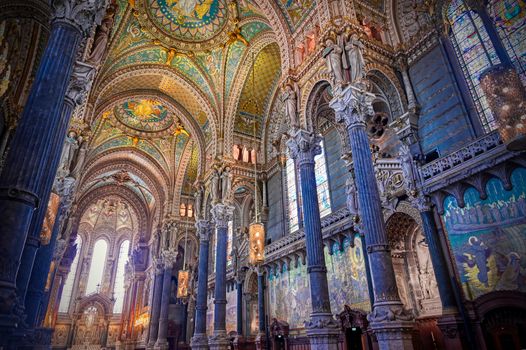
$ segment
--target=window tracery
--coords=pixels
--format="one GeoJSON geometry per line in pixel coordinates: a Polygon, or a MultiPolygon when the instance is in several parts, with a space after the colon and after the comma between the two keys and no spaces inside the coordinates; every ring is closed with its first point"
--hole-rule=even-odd
{"type": "Polygon", "coordinates": [[[69,308],[75,280],[77,275],[77,270],[82,248],[82,238],[78,235],[75,241],[76,247],[76,254],[74,258],[70,267],[70,270],[66,278],[63,288],[62,296],[59,305],[59,313],[65,313],[69,311],[69,308]]]}
{"type": "Polygon", "coordinates": [[[128,257],[130,242],[129,240],[124,240],[120,246],[118,260],[113,293],[115,300],[113,312],[117,314],[121,313],[123,308],[124,303],[125,287],[125,270],[128,257]]]}

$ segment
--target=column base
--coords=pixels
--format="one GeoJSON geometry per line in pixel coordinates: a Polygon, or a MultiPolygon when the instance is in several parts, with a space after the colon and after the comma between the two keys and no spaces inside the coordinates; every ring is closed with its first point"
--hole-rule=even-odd
{"type": "Polygon", "coordinates": [[[255,340],[256,350],[263,350],[267,349],[266,336],[266,334],[261,332],[259,332],[255,340]]]}
{"type": "Polygon", "coordinates": [[[155,346],[155,342],[149,342],[146,346],[146,350],[153,350],[155,346]]]}
{"type": "Polygon", "coordinates": [[[207,335],[204,333],[195,333],[193,337],[191,338],[190,345],[191,349],[196,350],[208,350],[209,348],[207,335]]]}
{"type": "Polygon", "coordinates": [[[338,342],[341,328],[337,322],[332,316],[331,314],[311,314],[309,322],[305,322],[306,332],[310,342],[310,346],[311,350],[336,350],[338,347],[338,342]]]}
{"type": "Polygon", "coordinates": [[[234,339],[233,344],[233,346],[234,350],[237,350],[242,349],[243,344],[245,340],[244,340],[243,336],[238,334],[234,339]]]}
{"type": "Polygon", "coordinates": [[[462,319],[458,313],[450,313],[444,315],[438,319],[437,324],[443,335],[444,345],[446,349],[461,350],[465,348],[463,345],[464,343],[464,325],[462,319]]]}
{"type": "Polygon", "coordinates": [[[155,345],[153,349],[156,350],[168,350],[169,346],[169,344],[167,340],[165,339],[161,341],[158,340],[155,345]]]}
{"type": "Polygon", "coordinates": [[[208,341],[209,347],[210,350],[227,350],[229,347],[230,343],[227,337],[226,331],[222,330],[223,331],[214,331],[213,335],[209,337],[208,341]]]}
{"type": "Polygon", "coordinates": [[[375,322],[370,324],[371,329],[377,340],[379,350],[410,350],[414,349],[413,342],[414,322],[410,321],[388,321],[386,322],[375,322]]]}

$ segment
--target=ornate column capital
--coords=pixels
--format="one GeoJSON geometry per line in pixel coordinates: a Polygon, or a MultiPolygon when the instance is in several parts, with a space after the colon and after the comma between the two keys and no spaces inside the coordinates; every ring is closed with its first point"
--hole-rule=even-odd
{"type": "Polygon", "coordinates": [[[297,129],[291,136],[287,141],[287,145],[290,151],[292,158],[298,162],[298,166],[304,163],[314,163],[314,156],[321,154],[321,148],[320,144],[321,138],[320,136],[302,129],[297,129]]]}
{"type": "Polygon", "coordinates": [[[212,224],[210,221],[206,220],[197,220],[195,224],[196,230],[197,228],[197,233],[201,242],[205,241],[209,241],[210,237],[210,233],[212,229],[212,224]]]}
{"type": "Polygon", "coordinates": [[[433,210],[432,209],[433,204],[431,200],[428,196],[420,195],[410,199],[413,206],[421,212],[429,211],[433,210]]]}
{"type": "Polygon", "coordinates": [[[60,22],[68,24],[78,29],[83,35],[87,35],[95,23],[99,25],[105,10],[107,4],[107,0],[53,0],[51,5],[53,10],[52,21],[54,23],[60,22]]]}
{"type": "Polygon", "coordinates": [[[330,101],[329,105],[335,112],[335,117],[337,122],[341,123],[343,122],[349,128],[357,126],[365,126],[365,121],[366,117],[374,114],[374,110],[372,104],[375,98],[375,95],[365,90],[365,86],[360,86],[350,85],[338,94],[330,101]]]}
{"type": "Polygon", "coordinates": [[[228,226],[228,222],[232,220],[233,216],[234,207],[228,205],[222,204],[215,204],[211,210],[212,215],[214,219],[215,225],[218,228],[227,228],[228,226]]]}
{"type": "Polygon", "coordinates": [[[74,64],[71,78],[66,94],[66,99],[70,101],[74,105],[81,105],[83,102],[88,90],[91,86],[91,84],[95,75],[95,68],[90,65],[80,61],[78,61],[74,64]]]}
{"type": "Polygon", "coordinates": [[[178,254],[176,253],[178,252],[173,249],[166,249],[161,252],[162,262],[164,266],[165,270],[167,268],[171,268],[175,262],[178,254]]]}

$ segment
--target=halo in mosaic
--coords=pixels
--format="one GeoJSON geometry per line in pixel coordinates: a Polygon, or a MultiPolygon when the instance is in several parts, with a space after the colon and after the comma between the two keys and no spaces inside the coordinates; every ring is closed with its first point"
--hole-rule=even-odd
{"type": "Polygon", "coordinates": [[[146,15],[140,17],[148,17],[153,25],[150,31],[156,38],[169,45],[183,49],[189,49],[197,43],[201,48],[214,45],[225,39],[223,31],[228,19],[228,8],[225,0],[144,0],[143,4],[146,15]]]}
{"type": "Polygon", "coordinates": [[[158,101],[154,99],[130,99],[115,107],[115,117],[124,125],[137,131],[154,133],[167,130],[174,122],[173,118],[166,107],[158,101]]]}

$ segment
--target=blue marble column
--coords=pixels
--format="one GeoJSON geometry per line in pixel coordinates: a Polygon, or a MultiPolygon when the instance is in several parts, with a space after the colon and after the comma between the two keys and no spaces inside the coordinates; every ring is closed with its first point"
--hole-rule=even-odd
{"type": "Polygon", "coordinates": [[[243,280],[239,278],[236,282],[237,297],[236,310],[237,314],[236,317],[237,324],[236,322],[236,328],[238,338],[243,336],[243,285],[243,280]]]}
{"type": "Polygon", "coordinates": [[[51,185],[44,189],[45,172],[53,157],[59,157],[60,153],[53,147],[57,138],[64,99],[73,68],[74,61],[83,35],[89,31],[102,8],[102,1],[59,0],[51,2],[55,10],[50,36],[35,77],[29,96],[22,114],[4,165],[4,170],[0,179],[0,222],[0,332],[9,332],[17,326],[17,319],[14,315],[16,278],[25,242],[35,209],[40,205],[47,205],[43,201],[51,190],[51,185]]]}
{"type": "Polygon", "coordinates": [[[377,185],[366,127],[365,119],[374,113],[372,106],[375,95],[355,86],[349,86],[342,91],[335,91],[335,96],[329,105],[336,111],[336,121],[346,124],[352,151],[352,157],[355,173],[360,211],[362,216],[367,251],[373,284],[374,300],[373,309],[369,317],[371,328],[377,337],[379,349],[412,349],[412,331],[414,327],[413,316],[405,311],[399,296],[383,217],[380,198],[377,185]]]}
{"type": "Polygon", "coordinates": [[[162,288],[163,284],[163,269],[161,261],[155,261],[154,265],[155,271],[154,287],[151,308],[148,339],[147,349],[153,349],[155,344],[157,340],[159,327],[159,322],[161,303],[162,288]]]}
{"type": "Polygon", "coordinates": [[[191,340],[191,348],[204,350],[208,349],[208,340],[206,332],[206,321],[207,301],[208,279],[209,242],[211,227],[210,223],[205,220],[198,220],[196,223],[197,232],[200,240],[198,270],[198,283],[197,290],[194,334],[191,340]]]}
{"type": "Polygon", "coordinates": [[[209,338],[209,347],[213,350],[225,350],[229,347],[229,342],[226,331],[226,271],[227,255],[228,223],[233,217],[233,207],[223,204],[215,204],[211,211],[215,223],[217,244],[216,251],[216,269],[214,295],[214,332],[209,338]]]}
{"type": "Polygon", "coordinates": [[[315,175],[315,156],[321,153],[320,137],[304,130],[296,130],[287,142],[289,148],[299,170],[301,188],[304,225],[304,229],[306,237],[307,267],[310,282],[311,304],[312,310],[309,321],[305,323],[307,334],[310,339],[311,349],[336,349],[340,329],[331,312],[327,276],[327,270],[325,262],[323,241],[315,175]]]}
{"type": "Polygon", "coordinates": [[[161,304],[159,320],[158,333],[157,341],[156,341],[154,349],[164,350],[168,349],[167,333],[168,331],[168,316],[170,300],[171,282],[173,267],[178,253],[174,250],[169,249],[164,251],[163,252],[163,258],[164,268],[162,285],[161,304]]]}
{"type": "Polygon", "coordinates": [[[267,349],[266,342],[266,324],[265,301],[264,303],[265,297],[264,291],[265,289],[265,277],[263,268],[257,267],[258,285],[258,319],[259,323],[258,328],[258,334],[256,338],[256,350],[267,349]]]}

